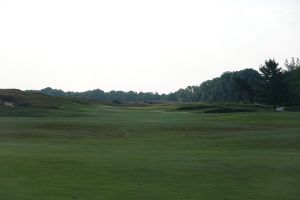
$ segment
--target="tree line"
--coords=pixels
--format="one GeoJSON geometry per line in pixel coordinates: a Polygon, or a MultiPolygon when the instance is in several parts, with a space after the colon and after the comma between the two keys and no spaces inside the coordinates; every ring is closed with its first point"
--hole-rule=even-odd
{"type": "Polygon", "coordinates": [[[105,92],[99,89],[91,90],[83,92],[64,92],[63,90],[55,89],[48,87],[44,89],[36,91],[45,94],[53,96],[73,97],[105,101],[112,101],[116,103],[129,102],[141,102],[152,103],[164,101],[198,102],[230,101],[255,103],[253,102],[265,103],[273,105],[274,109],[278,106],[293,105],[300,105],[300,63],[299,59],[292,58],[290,61],[286,60],[285,65],[285,69],[280,68],[278,63],[273,59],[266,60],[264,64],[259,68],[259,72],[253,69],[245,69],[240,71],[230,72],[225,72],[219,77],[204,82],[197,86],[189,86],[184,89],[180,89],[175,92],[167,94],[161,94],[149,92],[139,92],[139,93],[132,91],[127,92],[121,91],[114,91],[105,92]]]}

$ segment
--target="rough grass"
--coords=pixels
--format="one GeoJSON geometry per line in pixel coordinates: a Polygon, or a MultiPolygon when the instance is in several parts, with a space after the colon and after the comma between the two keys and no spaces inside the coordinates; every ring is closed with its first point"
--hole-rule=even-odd
{"type": "Polygon", "coordinates": [[[3,104],[6,102],[12,103],[12,107],[19,108],[24,108],[26,113],[27,109],[36,109],[36,110],[32,113],[40,112],[37,109],[58,109],[62,106],[68,104],[68,105],[87,104],[87,102],[83,100],[58,97],[54,97],[46,95],[39,93],[31,92],[27,92],[15,89],[0,89],[0,107],[1,111],[12,110],[3,104]]]}
{"type": "MultiPolygon", "coordinates": [[[[0,121],[0,199],[11,200],[56,200],[60,199],[99,200],[155,199],[194,200],[204,199],[209,200],[221,199],[232,200],[297,200],[300,195],[300,114],[295,112],[270,112],[263,110],[256,112],[226,113],[207,113],[190,110],[180,110],[174,105],[158,105],[143,107],[123,107],[103,105],[77,105],[64,106],[59,109],[49,110],[40,117],[35,117],[36,109],[27,109],[27,116],[9,117],[2,114],[0,121]]],[[[18,113],[18,109],[6,111],[6,115],[12,112],[18,113]]]]}

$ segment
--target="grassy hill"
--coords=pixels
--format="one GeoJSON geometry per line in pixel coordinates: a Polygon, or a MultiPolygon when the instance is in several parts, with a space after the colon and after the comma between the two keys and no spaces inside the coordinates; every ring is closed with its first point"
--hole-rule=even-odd
{"type": "Polygon", "coordinates": [[[87,101],[76,99],[58,97],[54,97],[38,93],[18,90],[16,89],[0,89],[0,116],[18,116],[22,117],[31,116],[43,116],[54,112],[55,110],[58,111],[62,109],[67,106],[68,107],[77,107],[81,105],[86,105],[90,104],[87,101]]]}
{"type": "Polygon", "coordinates": [[[44,94],[33,92],[23,91],[15,89],[0,89],[0,106],[13,107],[32,107],[37,108],[52,109],[56,109],[63,105],[68,104],[81,104],[86,103],[86,101],[68,98],[55,97],[46,95],[44,94]]]}

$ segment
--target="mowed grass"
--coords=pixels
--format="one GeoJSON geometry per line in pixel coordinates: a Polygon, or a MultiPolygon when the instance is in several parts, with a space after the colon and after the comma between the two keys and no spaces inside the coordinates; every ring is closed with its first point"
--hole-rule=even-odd
{"type": "Polygon", "coordinates": [[[50,111],[43,111],[39,118],[27,113],[26,117],[0,117],[0,199],[11,200],[66,200],[70,199],[87,200],[170,200],[299,200],[300,194],[300,113],[284,112],[277,113],[265,111],[236,113],[206,113],[183,111],[178,111],[172,106],[164,105],[144,107],[122,107],[99,105],[78,105],[50,111]]]}

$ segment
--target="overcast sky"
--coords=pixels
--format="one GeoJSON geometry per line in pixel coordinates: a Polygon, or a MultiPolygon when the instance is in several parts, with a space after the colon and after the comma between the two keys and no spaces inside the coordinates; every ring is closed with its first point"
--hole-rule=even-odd
{"type": "Polygon", "coordinates": [[[206,80],[218,76],[224,72],[250,68],[258,69],[265,59],[274,58],[283,66],[284,58],[300,57],[300,0],[197,0],[193,1],[187,0],[178,1],[174,0],[125,0],[108,0],[104,1],[80,0],[0,0],[0,88],[40,89],[48,86],[65,90],[80,91],[98,88],[105,90],[122,90],[170,92],[191,85],[197,85],[206,80]]]}

